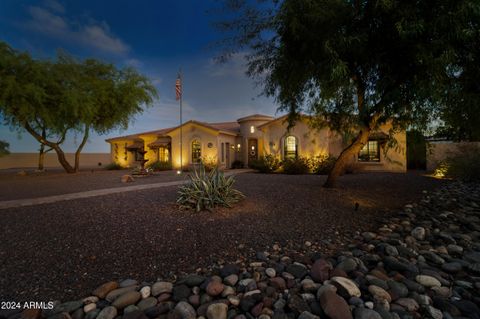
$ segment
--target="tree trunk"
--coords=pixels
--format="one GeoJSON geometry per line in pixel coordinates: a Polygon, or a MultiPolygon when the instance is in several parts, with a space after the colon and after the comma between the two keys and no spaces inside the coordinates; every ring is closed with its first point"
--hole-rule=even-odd
{"type": "Polygon", "coordinates": [[[49,141],[45,138],[44,138],[33,129],[28,123],[24,123],[24,127],[36,140],[42,144],[46,145],[55,150],[58,159],[60,163],[67,173],[75,173],[75,172],[74,168],[70,165],[66,159],[65,155],[61,148],[60,149],[59,143],[54,143],[49,141]]]}
{"type": "Polygon", "coordinates": [[[88,139],[89,135],[89,125],[87,124],[86,123],[85,128],[84,135],[82,141],[77,149],[75,153],[75,164],[74,168],[75,172],[78,172],[79,170],[80,158],[80,154],[82,150],[88,139]]]}
{"type": "Polygon", "coordinates": [[[45,146],[46,145],[42,144],[41,143],[39,152],[38,169],[39,171],[43,171],[44,169],[44,160],[45,154],[44,150],[45,146]]]}
{"type": "Polygon", "coordinates": [[[367,142],[370,134],[371,129],[368,127],[361,129],[360,131],[355,139],[348,147],[343,150],[334,165],[328,176],[327,180],[323,186],[327,188],[331,188],[335,186],[337,178],[345,171],[345,167],[348,163],[362,148],[367,142]]]}

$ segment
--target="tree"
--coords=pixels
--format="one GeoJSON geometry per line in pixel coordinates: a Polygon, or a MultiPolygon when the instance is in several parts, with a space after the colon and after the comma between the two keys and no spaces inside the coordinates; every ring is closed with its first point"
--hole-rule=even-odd
{"type": "Polygon", "coordinates": [[[434,111],[438,111],[451,89],[449,85],[454,77],[462,73],[462,67],[467,51],[465,43],[478,43],[478,27],[479,3],[475,0],[304,0],[258,1],[254,6],[250,1],[226,0],[226,7],[235,13],[229,21],[219,24],[220,28],[229,32],[230,37],[225,41],[227,55],[240,50],[248,49],[248,74],[259,78],[267,95],[274,96],[280,105],[280,109],[288,111],[291,126],[302,110],[311,113],[324,120],[329,126],[338,131],[353,130],[355,135],[346,148],[342,151],[328,177],[325,186],[331,188],[349,160],[358,153],[368,140],[370,133],[383,123],[392,122],[393,128],[392,133],[413,124],[420,126],[429,120],[434,111]]]}
{"type": "Polygon", "coordinates": [[[132,68],[118,69],[113,65],[90,59],[79,61],[64,53],[60,53],[54,61],[32,59],[27,53],[17,52],[4,43],[0,43],[0,113],[8,125],[26,130],[44,147],[49,147],[55,151],[60,163],[68,173],[78,172],[80,163],[80,154],[92,131],[102,134],[114,129],[127,127],[132,116],[143,111],[142,105],[150,106],[158,94],[150,81],[132,68]],[[75,152],[75,160],[73,165],[68,162],[61,147],[68,132],[72,132],[81,136],[81,140],[75,152]]]}
{"type": "Polygon", "coordinates": [[[10,154],[9,149],[9,143],[8,143],[4,141],[0,140],[0,157],[10,154]]]}

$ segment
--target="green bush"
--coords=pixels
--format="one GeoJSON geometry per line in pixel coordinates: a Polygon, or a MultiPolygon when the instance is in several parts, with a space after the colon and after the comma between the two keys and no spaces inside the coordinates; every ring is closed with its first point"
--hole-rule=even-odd
{"type": "Polygon", "coordinates": [[[170,170],[172,169],[172,165],[171,162],[157,161],[147,165],[147,168],[154,171],[161,171],[170,170]]]}
{"type": "Polygon", "coordinates": [[[244,164],[243,162],[239,160],[235,160],[231,165],[231,168],[234,169],[239,169],[244,168],[244,164]]]}
{"type": "Polygon", "coordinates": [[[308,158],[304,157],[299,157],[295,159],[287,159],[283,161],[283,172],[286,174],[296,175],[299,174],[308,174],[311,170],[311,162],[308,158]]]}
{"type": "Polygon", "coordinates": [[[333,156],[327,155],[320,155],[310,160],[311,170],[314,174],[324,175],[328,175],[333,168],[334,165],[337,158],[333,156]]]}
{"type": "Polygon", "coordinates": [[[257,170],[262,173],[272,173],[279,169],[281,166],[281,162],[278,158],[271,154],[267,154],[269,155],[262,156],[258,159],[250,162],[250,167],[257,170]]]}
{"type": "Polygon", "coordinates": [[[213,171],[213,170],[218,168],[218,162],[216,158],[217,157],[208,156],[210,157],[202,157],[201,160],[201,167],[202,165],[207,172],[213,171]]]}
{"type": "Polygon", "coordinates": [[[182,207],[194,208],[198,212],[202,210],[206,210],[210,211],[219,206],[230,207],[245,197],[241,192],[233,188],[234,180],[233,176],[225,177],[224,174],[215,167],[211,172],[207,173],[202,165],[201,166],[189,175],[190,181],[188,184],[180,187],[178,194],[177,203],[182,207]]]}
{"type": "Polygon", "coordinates": [[[108,170],[120,170],[125,168],[120,165],[120,164],[114,162],[112,163],[111,163],[105,166],[105,169],[108,170]]]}
{"type": "Polygon", "coordinates": [[[467,181],[480,181],[480,146],[464,144],[466,145],[459,145],[458,150],[438,166],[435,172],[435,175],[441,177],[455,178],[467,181]]]}

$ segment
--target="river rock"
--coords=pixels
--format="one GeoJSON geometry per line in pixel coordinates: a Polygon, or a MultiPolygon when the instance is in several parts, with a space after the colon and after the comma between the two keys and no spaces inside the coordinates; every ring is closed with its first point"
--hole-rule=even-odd
{"type": "Polygon", "coordinates": [[[194,308],[188,303],[183,301],[180,301],[175,307],[175,312],[176,312],[180,315],[182,319],[196,319],[196,312],[194,308]]]}
{"type": "Polygon", "coordinates": [[[154,283],[151,289],[151,293],[153,296],[157,296],[163,293],[172,293],[173,288],[173,284],[170,282],[161,281],[159,282],[154,283]]]}
{"type": "Polygon", "coordinates": [[[346,301],[331,290],[325,290],[321,295],[319,300],[322,308],[325,313],[329,318],[334,319],[352,319],[352,314],[348,305],[346,301]]]}
{"type": "Polygon", "coordinates": [[[227,317],[228,306],[226,304],[222,303],[215,303],[208,306],[206,314],[208,319],[226,319],[227,317]]]}
{"type": "Polygon", "coordinates": [[[425,275],[417,275],[415,278],[417,282],[426,287],[440,287],[441,285],[440,281],[437,279],[431,276],[425,275]]]}
{"type": "Polygon", "coordinates": [[[343,292],[347,293],[349,297],[356,296],[356,297],[360,297],[361,296],[361,292],[357,285],[351,280],[347,278],[341,277],[333,277],[332,276],[331,281],[337,287],[339,294],[343,295],[342,294],[342,291],[343,292]]]}
{"type": "Polygon", "coordinates": [[[112,319],[116,317],[117,315],[117,310],[116,308],[112,306],[109,306],[102,309],[96,318],[97,319],[112,319]]]}
{"type": "Polygon", "coordinates": [[[122,309],[126,307],[127,306],[137,303],[141,298],[141,294],[137,291],[130,291],[121,295],[117,298],[116,298],[112,304],[112,306],[116,307],[118,309],[122,309]]]}

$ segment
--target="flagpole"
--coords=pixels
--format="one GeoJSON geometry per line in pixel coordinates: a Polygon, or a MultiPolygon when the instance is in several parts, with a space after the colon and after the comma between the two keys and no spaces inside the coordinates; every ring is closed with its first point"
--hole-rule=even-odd
{"type": "Polygon", "coordinates": [[[179,73],[179,74],[181,86],[180,101],[180,159],[181,165],[180,170],[182,174],[183,172],[183,141],[182,116],[182,108],[183,88],[183,81],[181,67],[179,73]]]}

